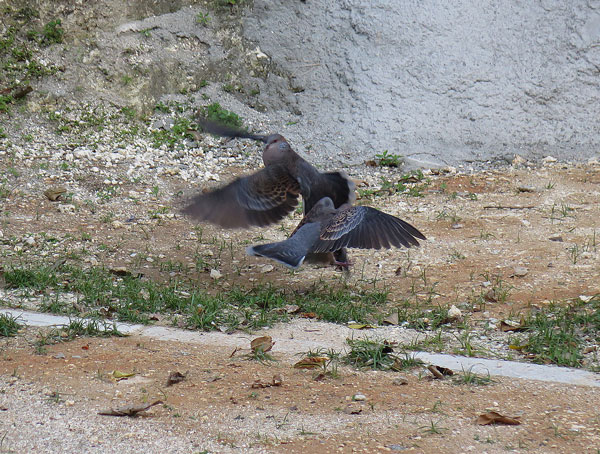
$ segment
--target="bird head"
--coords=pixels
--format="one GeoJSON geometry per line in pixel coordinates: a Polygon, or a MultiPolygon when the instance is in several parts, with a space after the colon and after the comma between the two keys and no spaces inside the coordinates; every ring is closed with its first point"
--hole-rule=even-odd
{"type": "Polygon", "coordinates": [[[263,154],[263,161],[265,165],[273,164],[289,158],[294,153],[286,139],[282,136],[278,134],[271,134],[266,139],[266,145],[263,154]]]}

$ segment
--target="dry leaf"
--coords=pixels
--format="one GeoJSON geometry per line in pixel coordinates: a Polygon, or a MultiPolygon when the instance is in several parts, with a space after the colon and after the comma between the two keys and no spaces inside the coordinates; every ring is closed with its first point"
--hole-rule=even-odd
{"type": "Polygon", "coordinates": [[[254,353],[259,350],[263,352],[267,352],[271,350],[271,349],[274,344],[270,336],[262,336],[255,339],[251,341],[251,348],[254,353]]]}
{"type": "Polygon", "coordinates": [[[300,316],[304,318],[317,318],[317,314],[313,312],[305,312],[300,314],[300,316]]]}
{"type": "Polygon", "coordinates": [[[477,419],[476,423],[479,425],[499,424],[514,425],[519,425],[522,423],[516,418],[512,418],[504,416],[494,411],[490,411],[486,413],[481,415],[477,419]]]}
{"type": "Polygon", "coordinates": [[[356,330],[370,329],[374,328],[372,325],[366,324],[353,323],[346,325],[351,329],[358,329],[356,330]]]}
{"type": "Polygon", "coordinates": [[[45,196],[51,201],[55,201],[63,194],[67,192],[66,188],[62,187],[51,187],[53,188],[48,188],[44,193],[45,196]]]}
{"type": "Polygon", "coordinates": [[[398,313],[396,312],[383,319],[381,324],[386,325],[398,325],[399,321],[398,313]]]}
{"type": "Polygon", "coordinates": [[[435,379],[443,379],[447,376],[451,376],[455,373],[452,370],[441,366],[431,365],[427,366],[427,368],[432,374],[435,379]]]}
{"type": "Polygon", "coordinates": [[[128,373],[117,371],[116,370],[111,373],[112,378],[116,379],[118,381],[126,379],[132,377],[136,375],[135,372],[129,373],[128,373]]]}
{"type": "Polygon", "coordinates": [[[167,380],[166,387],[171,386],[182,381],[187,377],[183,374],[177,371],[173,371],[175,372],[171,372],[167,380]]]}
{"type": "Polygon", "coordinates": [[[521,323],[510,320],[502,320],[500,323],[500,330],[503,332],[516,332],[525,331],[526,329],[521,323]]]}
{"type": "Polygon", "coordinates": [[[98,412],[99,415],[120,416],[124,416],[135,417],[140,412],[147,410],[152,407],[159,404],[164,402],[160,400],[156,400],[156,401],[148,405],[140,405],[136,406],[134,405],[123,407],[116,409],[111,409],[98,412]]]}
{"type": "Polygon", "coordinates": [[[328,359],[327,357],[320,357],[314,356],[316,357],[307,357],[302,359],[293,365],[294,368],[303,369],[312,369],[321,367],[328,359]]]}
{"type": "Polygon", "coordinates": [[[378,164],[377,163],[375,160],[368,160],[364,162],[366,166],[373,167],[377,167],[378,164]]]}

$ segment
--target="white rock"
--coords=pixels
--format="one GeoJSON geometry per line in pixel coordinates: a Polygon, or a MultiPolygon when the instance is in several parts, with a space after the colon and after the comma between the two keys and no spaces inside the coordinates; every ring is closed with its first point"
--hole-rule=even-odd
{"type": "Polygon", "coordinates": [[[352,400],[357,401],[363,401],[367,400],[366,396],[364,394],[358,393],[352,397],[352,400]]]}
{"type": "Polygon", "coordinates": [[[543,164],[544,163],[552,163],[557,162],[557,159],[551,156],[547,156],[542,159],[543,164]]]}
{"type": "Polygon", "coordinates": [[[267,273],[273,271],[274,267],[273,265],[269,264],[265,265],[264,265],[261,270],[262,273],[267,273]]]}
{"type": "Polygon", "coordinates": [[[32,246],[35,244],[35,240],[33,236],[32,236],[25,238],[24,241],[27,245],[32,246]]]}
{"type": "Polygon", "coordinates": [[[513,275],[517,277],[523,277],[527,275],[528,273],[528,269],[525,267],[520,266],[516,266],[513,270],[513,275]]]}
{"type": "Polygon", "coordinates": [[[210,277],[216,280],[217,279],[221,278],[222,276],[221,272],[215,269],[211,269],[210,273],[210,277]]]}
{"type": "Polygon", "coordinates": [[[448,317],[453,320],[456,320],[461,318],[462,317],[462,313],[460,309],[459,309],[454,305],[452,305],[448,311],[448,317]]]}
{"type": "Polygon", "coordinates": [[[72,204],[61,204],[57,206],[58,211],[62,213],[72,213],[76,211],[76,207],[72,204]]]}

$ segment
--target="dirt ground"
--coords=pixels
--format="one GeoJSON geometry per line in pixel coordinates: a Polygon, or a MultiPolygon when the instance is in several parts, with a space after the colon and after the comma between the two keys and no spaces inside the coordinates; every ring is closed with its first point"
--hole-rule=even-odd
{"type": "Polygon", "coordinates": [[[447,452],[596,452],[600,445],[600,424],[597,406],[599,389],[503,379],[486,386],[457,385],[449,381],[436,381],[407,374],[404,385],[397,374],[382,372],[363,372],[342,368],[339,378],[314,381],[314,371],[291,369],[298,356],[275,354],[276,362],[264,364],[246,360],[241,354],[229,359],[230,351],[178,343],[136,338],[103,339],[78,339],[69,343],[51,347],[45,357],[32,355],[26,332],[16,340],[4,342],[0,363],[3,452],[74,452],[85,447],[86,452],[135,452],[140,449],[152,452],[235,452],[283,452],[298,453],[343,452],[438,452],[443,449],[447,452]],[[166,402],[147,411],[146,415],[133,419],[96,415],[100,411],[133,403],[152,402],[157,399],[166,402]],[[520,426],[479,426],[474,422],[487,408],[522,421],[520,426]],[[274,374],[281,374],[282,386],[259,389],[251,388],[256,379],[270,383],[274,374]],[[184,382],[165,387],[170,371],[180,371],[186,375],[184,382]],[[137,373],[134,377],[120,381],[110,378],[114,371],[137,373]],[[359,393],[366,397],[365,401],[351,400],[359,393]]]}
{"type": "MultiPolygon", "coordinates": [[[[599,389],[501,378],[486,386],[470,386],[430,380],[423,374],[406,374],[406,385],[394,373],[341,369],[339,378],[314,381],[314,372],[290,368],[299,356],[275,351],[276,362],[261,364],[238,355],[230,358],[231,350],[138,338],[82,339],[49,347],[46,356],[35,355],[31,344],[37,330],[28,327],[15,338],[2,338],[0,354],[0,452],[136,452],[142,449],[151,452],[346,452],[408,451],[413,452],[598,452],[600,445],[599,389]],[[157,398],[165,401],[136,419],[96,415],[98,411],[130,402],[151,402],[157,398]],[[474,420],[488,408],[523,421],[520,426],[478,426],[474,420]],[[268,383],[276,373],[283,377],[283,386],[251,389],[256,378],[268,383]],[[186,381],[166,388],[167,375],[175,370],[186,374],[186,381]],[[135,377],[117,382],[109,376],[112,371],[136,372],[135,377]],[[354,395],[365,394],[366,401],[352,401],[354,395]]],[[[595,239],[600,217],[600,172],[596,164],[574,166],[550,163],[540,167],[513,167],[470,174],[443,173],[429,176],[421,198],[380,194],[360,201],[400,216],[417,226],[429,237],[418,250],[350,251],[355,266],[348,280],[358,284],[387,287],[390,301],[432,298],[442,304],[455,304],[468,314],[481,343],[494,337],[484,329],[485,323],[559,300],[600,293],[600,264],[595,239]],[[483,308],[467,304],[470,299],[486,290],[494,278],[510,289],[506,301],[489,301],[483,308]]],[[[64,202],[51,202],[40,196],[46,186],[62,182],[54,178],[31,177],[18,196],[5,199],[2,244],[5,263],[26,263],[41,257],[48,260],[84,246],[91,253],[83,260],[91,265],[120,266],[142,271],[149,278],[161,279],[176,272],[160,268],[167,260],[192,265],[194,252],[214,258],[222,277],[216,283],[208,269],[193,276],[209,288],[245,283],[271,282],[277,285],[307,286],[319,279],[331,282],[342,280],[342,273],[309,265],[294,273],[244,254],[243,239],[255,242],[284,238],[298,220],[298,214],[280,227],[242,232],[223,232],[206,225],[200,230],[172,209],[181,201],[171,195],[189,185],[174,178],[163,181],[160,192],[149,192],[152,182],[121,187],[121,194],[139,194],[134,204],[129,197],[115,197],[97,209],[60,210],[64,202]],[[59,239],[46,245],[39,233],[59,239]],[[226,241],[199,241],[198,236],[226,241]],[[158,217],[148,215],[166,206],[158,217]],[[81,232],[87,232],[90,238],[84,243],[81,232]]],[[[70,188],[81,198],[103,185],[92,178],[75,180],[70,188]]],[[[353,175],[375,189],[382,175],[393,180],[393,170],[367,171],[353,175]]]]}

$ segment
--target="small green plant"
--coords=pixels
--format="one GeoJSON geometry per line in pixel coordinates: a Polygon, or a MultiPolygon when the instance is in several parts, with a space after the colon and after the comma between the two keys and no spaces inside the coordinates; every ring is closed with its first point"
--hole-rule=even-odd
{"type": "Polygon", "coordinates": [[[58,43],[62,43],[64,35],[64,30],[61,26],[61,19],[55,19],[55,20],[48,22],[44,27],[42,31],[43,40],[43,44],[48,45],[58,43]]]}
{"type": "Polygon", "coordinates": [[[487,376],[478,374],[472,371],[473,367],[472,366],[465,370],[463,367],[461,374],[458,374],[453,377],[453,381],[455,384],[478,385],[488,385],[494,383],[494,381],[488,372],[487,376]]]}
{"type": "Polygon", "coordinates": [[[209,24],[210,20],[208,13],[204,13],[200,12],[196,15],[196,23],[206,26],[209,24]]]}
{"type": "Polygon", "coordinates": [[[211,120],[216,121],[223,124],[235,127],[241,127],[243,122],[241,118],[236,114],[225,109],[221,107],[219,103],[215,102],[207,106],[202,107],[201,110],[203,116],[211,120]]]}
{"type": "Polygon", "coordinates": [[[376,158],[378,159],[381,166],[390,167],[399,167],[403,162],[403,155],[393,154],[389,153],[386,149],[382,154],[376,154],[376,158]]]}
{"type": "Polygon", "coordinates": [[[16,335],[21,326],[18,322],[18,317],[15,317],[9,314],[0,313],[0,337],[12,337],[16,335]]]}
{"type": "Polygon", "coordinates": [[[428,434],[441,434],[449,429],[442,427],[438,425],[438,422],[433,422],[435,421],[431,420],[429,425],[423,426],[422,425],[419,429],[423,431],[423,433],[428,434]]]}

